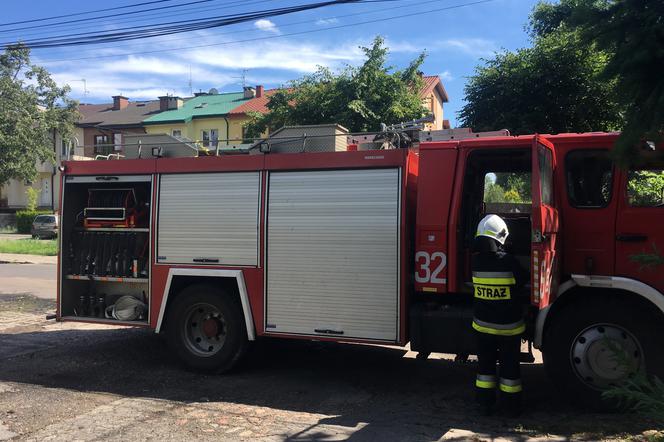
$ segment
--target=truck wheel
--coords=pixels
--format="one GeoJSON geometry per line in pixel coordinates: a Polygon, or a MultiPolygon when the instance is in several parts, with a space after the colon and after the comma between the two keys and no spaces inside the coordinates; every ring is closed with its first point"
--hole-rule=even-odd
{"type": "Polygon", "coordinates": [[[543,353],[546,370],[561,392],[573,402],[596,409],[607,410],[615,408],[616,404],[605,401],[601,395],[603,391],[615,386],[639,373],[659,376],[664,379],[664,352],[659,351],[658,341],[664,332],[664,328],[654,313],[641,309],[635,310],[634,304],[620,299],[594,298],[568,305],[555,319],[547,332],[543,353]]]}
{"type": "Polygon", "coordinates": [[[238,300],[232,295],[209,285],[192,285],[180,292],[169,309],[166,327],[169,343],[180,358],[187,366],[193,369],[208,372],[222,373],[228,371],[240,360],[248,345],[247,333],[242,309],[238,300]]]}

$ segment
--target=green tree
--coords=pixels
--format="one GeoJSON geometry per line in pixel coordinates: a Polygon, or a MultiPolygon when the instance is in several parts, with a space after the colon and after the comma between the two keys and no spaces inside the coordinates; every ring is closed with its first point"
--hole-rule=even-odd
{"type": "Polygon", "coordinates": [[[606,54],[583,42],[579,33],[555,24],[557,17],[547,17],[547,21],[531,19],[531,32],[534,46],[513,52],[505,51],[497,54],[475,70],[475,74],[469,78],[464,89],[466,104],[459,113],[461,124],[479,131],[507,128],[514,134],[576,132],[619,129],[621,121],[620,110],[614,98],[614,84],[600,76],[607,62],[606,54]]]}
{"type": "Polygon", "coordinates": [[[659,206],[664,205],[664,171],[660,170],[633,170],[628,172],[628,181],[627,186],[628,198],[631,205],[638,206],[659,206]]]}
{"type": "Polygon", "coordinates": [[[0,186],[12,178],[32,182],[37,174],[36,165],[38,161],[53,160],[53,134],[56,130],[67,140],[74,130],[74,122],[78,119],[77,103],[67,97],[69,87],[58,87],[44,68],[31,64],[28,49],[20,45],[7,47],[0,57],[0,186]]]}
{"type": "Polygon", "coordinates": [[[607,54],[607,61],[601,74],[604,82],[615,82],[615,95],[623,113],[624,126],[615,150],[616,158],[625,165],[634,161],[641,140],[645,138],[651,140],[663,140],[664,126],[664,1],[658,0],[563,0],[557,5],[549,6],[550,15],[556,15],[567,26],[579,32],[583,43],[607,54]]]}
{"type": "Polygon", "coordinates": [[[353,131],[375,131],[380,129],[380,122],[389,124],[422,117],[425,112],[419,94],[422,84],[418,71],[426,55],[421,54],[404,70],[395,70],[385,64],[388,52],[381,37],[376,37],[370,47],[362,47],[365,57],[363,64],[357,67],[347,66],[338,75],[325,68],[321,68],[315,73],[294,81],[288,87],[271,95],[267,105],[269,112],[263,115],[253,114],[250,121],[246,126],[247,137],[260,137],[266,130],[271,131],[285,125],[301,125],[331,123],[338,123],[353,131]]]}
{"type": "Polygon", "coordinates": [[[506,198],[511,198],[511,202],[532,202],[531,189],[531,177],[530,173],[496,173],[496,178],[495,183],[505,189],[508,189],[509,195],[506,194],[506,198]]]}
{"type": "Polygon", "coordinates": [[[36,210],[38,205],[38,199],[40,191],[32,187],[28,187],[26,190],[26,211],[32,212],[36,210]]]}

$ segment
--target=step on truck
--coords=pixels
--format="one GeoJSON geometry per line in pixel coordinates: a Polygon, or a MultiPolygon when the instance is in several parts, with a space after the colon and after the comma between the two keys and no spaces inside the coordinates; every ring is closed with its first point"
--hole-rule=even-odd
{"type": "Polygon", "coordinates": [[[423,360],[431,352],[451,353],[463,358],[476,352],[472,326],[471,246],[478,221],[491,212],[504,218],[510,230],[507,247],[530,273],[530,282],[520,294],[527,319],[526,340],[542,351],[548,374],[570,398],[598,403],[602,391],[642,372],[664,377],[664,163],[660,149],[643,149],[635,166],[625,170],[614,166],[609,155],[618,133],[516,136],[502,135],[416,142],[411,148],[340,151],[334,142],[329,151],[280,153],[264,149],[250,154],[171,158],[160,157],[160,148],[150,158],[102,161],[71,161],[63,163],[57,310],[57,320],[115,324],[148,328],[164,334],[187,367],[221,373],[234,367],[252,341],[271,337],[374,344],[409,345],[423,360]],[[513,189],[494,192],[498,178],[525,183],[526,193],[515,199],[513,189]]]}

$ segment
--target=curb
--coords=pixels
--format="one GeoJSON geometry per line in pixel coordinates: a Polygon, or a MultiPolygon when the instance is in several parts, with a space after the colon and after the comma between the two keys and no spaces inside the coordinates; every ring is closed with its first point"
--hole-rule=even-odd
{"type": "Polygon", "coordinates": [[[17,254],[0,253],[0,264],[57,264],[57,256],[43,256],[39,255],[17,254]]]}

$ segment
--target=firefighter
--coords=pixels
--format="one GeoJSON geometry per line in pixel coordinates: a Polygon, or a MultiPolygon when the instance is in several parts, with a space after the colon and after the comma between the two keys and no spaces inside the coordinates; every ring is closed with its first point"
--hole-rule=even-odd
{"type": "Polygon", "coordinates": [[[491,414],[496,400],[496,390],[499,390],[501,407],[507,415],[514,416],[520,415],[522,388],[520,374],[520,348],[521,336],[525,330],[522,307],[515,290],[523,285],[526,275],[514,256],[504,251],[503,247],[509,232],[506,224],[502,218],[496,215],[488,215],[479,222],[474,244],[472,259],[472,275],[474,290],[474,315],[472,326],[476,332],[478,347],[478,360],[479,366],[476,382],[477,398],[481,413],[485,415],[491,414]],[[499,361],[499,372],[497,377],[496,366],[499,361]]]}

